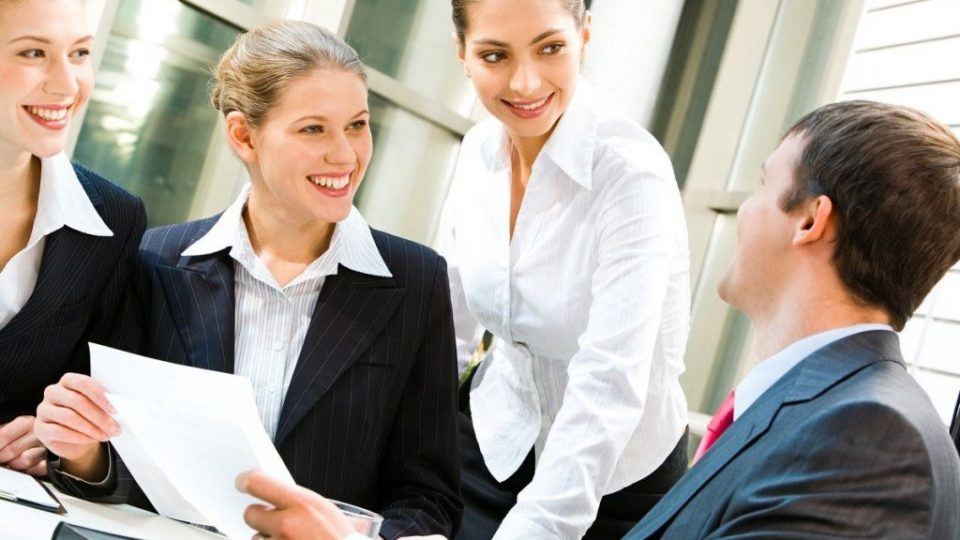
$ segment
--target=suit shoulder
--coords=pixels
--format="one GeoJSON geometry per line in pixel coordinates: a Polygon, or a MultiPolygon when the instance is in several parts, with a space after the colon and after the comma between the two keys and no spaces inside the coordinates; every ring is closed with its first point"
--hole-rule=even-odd
{"type": "Polygon", "coordinates": [[[79,181],[91,200],[97,207],[98,211],[111,230],[124,223],[132,223],[137,215],[144,213],[142,200],[137,196],[127,191],[115,183],[77,163],[72,163],[73,167],[79,181]]]}
{"type": "Polygon", "coordinates": [[[216,222],[219,216],[213,216],[208,218],[177,224],[154,227],[145,232],[140,248],[140,254],[142,259],[171,264],[175,263],[183,251],[207,232],[216,222]]]}
{"type": "Polygon", "coordinates": [[[917,438],[930,450],[952,454],[957,454],[948,433],[929,396],[911,375],[907,373],[902,364],[892,361],[881,361],[870,365],[856,374],[843,384],[832,408],[838,408],[842,410],[856,410],[868,415],[878,415],[886,418],[900,429],[912,431],[917,438]]]}
{"type": "Polygon", "coordinates": [[[139,197],[129,192],[110,180],[77,163],[72,163],[75,172],[82,185],[89,191],[91,187],[103,198],[111,200],[118,200],[128,204],[135,204],[140,201],[139,197]]]}
{"type": "Polygon", "coordinates": [[[427,272],[433,270],[439,265],[445,266],[444,260],[436,251],[429,247],[413,241],[375,229],[371,227],[371,233],[375,243],[388,268],[396,277],[398,273],[407,274],[418,271],[427,272]]]}

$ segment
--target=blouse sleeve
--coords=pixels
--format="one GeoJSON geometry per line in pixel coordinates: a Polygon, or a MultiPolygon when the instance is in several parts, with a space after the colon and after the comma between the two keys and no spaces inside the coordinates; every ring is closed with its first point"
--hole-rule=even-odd
{"type": "Polygon", "coordinates": [[[457,370],[458,376],[463,373],[483,334],[483,329],[479,322],[469,309],[459,270],[459,256],[456,246],[456,216],[458,215],[459,195],[458,183],[460,164],[457,165],[451,187],[443,208],[435,241],[435,249],[446,259],[450,290],[450,297],[453,313],[457,351],[457,370]]]}

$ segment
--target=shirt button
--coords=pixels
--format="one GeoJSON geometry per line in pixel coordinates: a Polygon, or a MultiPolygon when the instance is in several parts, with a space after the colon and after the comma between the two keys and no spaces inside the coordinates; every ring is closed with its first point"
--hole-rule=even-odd
{"type": "Polygon", "coordinates": [[[278,340],[273,343],[273,349],[276,351],[281,351],[283,347],[283,343],[278,340]]]}
{"type": "Polygon", "coordinates": [[[277,389],[277,386],[275,385],[271,385],[269,388],[269,393],[273,394],[276,393],[277,389]]]}

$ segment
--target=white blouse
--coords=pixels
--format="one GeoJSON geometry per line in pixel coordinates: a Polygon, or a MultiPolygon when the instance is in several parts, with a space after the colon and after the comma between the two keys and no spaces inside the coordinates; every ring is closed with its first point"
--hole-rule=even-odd
{"type": "Polygon", "coordinates": [[[601,498],[648,476],[666,459],[687,427],[687,405],[679,383],[689,323],[689,254],[682,202],[669,159],[655,139],[637,125],[606,110],[592,88],[582,79],[569,107],[535,162],[517,219],[512,241],[509,236],[510,182],[509,138],[495,118],[479,123],[465,136],[436,242],[448,262],[461,372],[486,328],[496,337],[490,353],[478,368],[470,394],[472,415],[479,445],[489,470],[500,482],[516,471],[532,447],[537,459],[535,475],[501,525],[495,538],[580,538],[594,521],[601,498]]]}

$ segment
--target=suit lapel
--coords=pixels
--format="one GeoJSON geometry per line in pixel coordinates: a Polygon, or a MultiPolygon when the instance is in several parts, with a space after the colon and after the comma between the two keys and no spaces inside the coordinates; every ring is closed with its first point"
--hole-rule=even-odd
{"type": "Polygon", "coordinates": [[[0,332],[0,341],[4,341],[32,328],[52,311],[63,304],[63,300],[73,292],[81,281],[88,279],[87,270],[96,256],[96,250],[91,254],[92,242],[95,238],[64,226],[46,237],[40,268],[34,290],[23,307],[0,332]]]}
{"type": "Polygon", "coordinates": [[[183,343],[188,365],[229,373],[234,373],[234,334],[235,300],[233,263],[226,250],[209,255],[186,257],[181,257],[176,267],[157,266],[156,272],[160,281],[177,331],[183,343]]]}
{"type": "MultiPolygon", "coordinates": [[[[78,285],[88,279],[87,270],[98,254],[92,242],[99,238],[76,231],[66,226],[46,236],[41,263],[34,290],[23,307],[0,331],[0,342],[10,339],[32,328],[52,311],[63,304],[63,299],[76,289],[78,285]]],[[[88,179],[83,171],[77,170],[78,180],[98,213],[103,214],[102,204],[103,200],[94,183],[88,179]]]]}
{"type": "Polygon", "coordinates": [[[379,278],[355,272],[341,265],[337,274],[327,277],[320,293],[282,409],[275,443],[278,447],[303,417],[370,345],[379,334],[397,307],[404,293],[404,289],[395,287],[392,278],[379,278]]]}
{"type": "Polygon", "coordinates": [[[876,362],[886,360],[902,362],[897,334],[887,331],[867,331],[839,340],[815,352],[797,365],[770,388],[721,436],[696,466],[690,469],[668,493],[626,537],[630,540],[660,536],[664,527],[731,461],[769,430],[778,412],[783,406],[812,400],[851,375],[876,362]]]}

